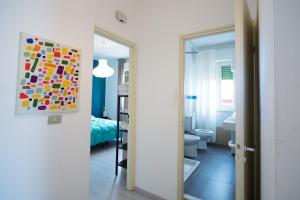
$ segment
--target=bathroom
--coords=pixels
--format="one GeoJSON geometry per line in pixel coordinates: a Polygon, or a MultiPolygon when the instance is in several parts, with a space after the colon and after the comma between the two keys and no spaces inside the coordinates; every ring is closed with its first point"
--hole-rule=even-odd
{"type": "Polygon", "coordinates": [[[235,168],[234,151],[232,147],[235,143],[235,68],[234,64],[235,56],[235,35],[234,31],[229,31],[216,34],[207,35],[185,40],[185,59],[184,69],[185,73],[184,82],[184,164],[184,189],[185,195],[197,199],[209,200],[220,199],[235,199],[235,168]]]}

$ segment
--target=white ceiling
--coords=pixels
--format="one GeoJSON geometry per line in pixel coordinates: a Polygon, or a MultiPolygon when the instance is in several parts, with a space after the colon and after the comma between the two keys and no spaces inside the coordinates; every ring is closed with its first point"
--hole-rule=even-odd
{"type": "Polygon", "coordinates": [[[208,46],[216,45],[221,44],[233,42],[235,41],[235,33],[233,32],[224,32],[226,33],[221,33],[207,36],[195,38],[190,40],[187,40],[186,45],[186,50],[189,51],[195,48],[203,47],[208,46]]]}
{"type": "Polygon", "coordinates": [[[129,56],[129,48],[126,46],[122,45],[118,43],[103,37],[97,34],[94,34],[94,57],[95,59],[106,58],[128,58],[129,56]]]}

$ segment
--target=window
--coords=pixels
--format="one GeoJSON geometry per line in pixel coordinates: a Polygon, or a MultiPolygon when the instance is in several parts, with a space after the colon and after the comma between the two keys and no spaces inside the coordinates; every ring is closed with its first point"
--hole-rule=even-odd
{"type": "Polygon", "coordinates": [[[130,63],[126,62],[124,68],[124,79],[125,83],[129,83],[129,64],[130,63]]]}
{"type": "Polygon", "coordinates": [[[118,68],[118,84],[121,85],[119,84],[129,83],[129,63],[128,59],[124,58],[121,58],[117,60],[119,61],[118,68]]]}
{"type": "Polygon", "coordinates": [[[235,105],[234,97],[235,99],[235,94],[234,87],[235,89],[234,82],[234,75],[232,71],[232,67],[231,64],[227,64],[223,63],[219,65],[218,64],[217,74],[217,94],[218,110],[225,111],[229,111],[234,110],[235,106],[234,103],[235,105]]]}

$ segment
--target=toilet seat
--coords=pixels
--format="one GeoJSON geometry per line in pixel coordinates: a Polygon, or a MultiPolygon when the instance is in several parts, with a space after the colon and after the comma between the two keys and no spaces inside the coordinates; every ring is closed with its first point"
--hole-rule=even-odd
{"type": "Polygon", "coordinates": [[[213,131],[204,129],[194,129],[196,130],[192,130],[192,134],[197,135],[201,137],[201,135],[204,136],[213,136],[213,131]]]}
{"type": "Polygon", "coordinates": [[[206,151],[207,147],[207,142],[210,142],[214,134],[214,132],[210,130],[202,129],[195,129],[190,132],[195,135],[200,137],[201,139],[198,143],[197,148],[200,149],[205,149],[206,151]]]}

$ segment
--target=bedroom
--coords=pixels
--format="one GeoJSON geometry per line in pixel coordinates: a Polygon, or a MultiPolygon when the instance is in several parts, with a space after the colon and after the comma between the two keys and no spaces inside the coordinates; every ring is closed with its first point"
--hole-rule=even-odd
{"type": "Polygon", "coordinates": [[[92,103],[90,127],[91,129],[90,144],[91,148],[90,167],[91,174],[90,181],[90,193],[103,196],[105,194],[98,194],[99,190],[97,188],[105,186],[110,187],[116,179],[120,182],[121,187],[126,187],[127,149],[127,132],[129,118],[128,109],[128,96],[129,74],[129,49],[130,48],[99,34],[95,32],[94,37],[93,74],[92,86],[92,103]],[[118,129],[122,130],[117,133],[118,129]]]}

